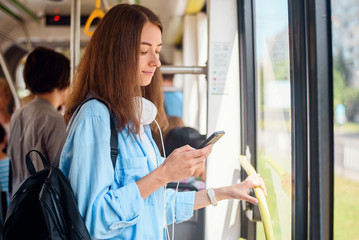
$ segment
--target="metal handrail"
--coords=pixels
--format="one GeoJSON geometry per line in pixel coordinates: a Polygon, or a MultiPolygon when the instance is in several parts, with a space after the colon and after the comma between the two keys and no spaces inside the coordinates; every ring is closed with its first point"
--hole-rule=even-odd
{"type": "Polygon", "coordinates": [[[17,7],[26,13],[32,18],[37,21],[39,20],[39,19],[34,12],[33,12],[27,7],[16,0],[10,0],[10,2],[14,4],[17,7]]]}
{"type": "Polygon", "coordinates": [[[161,73],[164,74],[203,74],[207,75],[207,70],[208,72],[207,66],[179,66],[167,65],[163,65],[165,66],[161,66],[161,73]]]}
{"type": "Polygon", "coordinates": [[[0,10],[2,10],[6,13],[12,17],[16,20],[20,22],[23,22],[23,19],[20,17],[10,9],[2,3],[0,3],[0,10]]]}
{"type": "Polygon", "coordinates": [[[72,0],[71,3],[71,11],[70,38],[70,49],[71,59],[70,57],[71,65],[71,69],[70,76],[72,82],[78,64],[80,60],[80,28],[81,6],[81,0],[72,0]]]}
{"type": "Polygon", "coordinates": [[[27,52],[28,51],[30,50],[27,46],[21,43],[20,43],[6,35],[5,33],[1,32],[0,33],[0,38],[1,38],[6,41],[14,45],[15,45],[21,49],[27,52]]]}

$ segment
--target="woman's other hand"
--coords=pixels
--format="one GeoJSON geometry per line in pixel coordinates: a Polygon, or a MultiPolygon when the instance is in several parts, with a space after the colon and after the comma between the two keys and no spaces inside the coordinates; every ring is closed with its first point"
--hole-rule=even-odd
{"type": "Polygon", "coordinates": [[[257,205],[258,204],[258,200],[254,197],[249,195],[248,193],[250,188],[253,188],[260,187],[264,192],[266,196],[266,188],[263,180],[258,173],[253,175],[249,176],[242,182],[228,187],[228,193],[230,197],[231,198],[243,200],[250,202],[253,204],[257,205]]]}

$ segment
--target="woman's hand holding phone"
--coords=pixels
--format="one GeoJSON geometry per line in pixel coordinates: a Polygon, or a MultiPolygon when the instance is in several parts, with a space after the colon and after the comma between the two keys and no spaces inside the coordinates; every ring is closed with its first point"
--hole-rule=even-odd
{"type": "Polygon", "coordinates": [[[194,172],[203,165],[208,156],[212,150],[212,145],[220,139],[225,133],[224,131],[216,131],[202,143],[197,149],[193,148],[188,145],[178,148],[171,153],[166,159],[161,166],[164,170],[163,172],[166,178],[166,182],[170,182],[177,181],[193,176],[194,172]]]}
{"type": "Polygon", "coordinates": [[[185,145],[185,146],[178,148],[171,153],[166,159],[161,166],[163,168],[166,179],[166,182],[170,182],[177,181],[184,179],[193,175],[196,169],[202,165],[207,158],[211,152],[212,148],[211,144],[201,149],[195,149],[189,146],[190,145],[185,145]]]}
{"type": "Polygon", "coordinates": [[[217,131],[215,132],[202,143],[198,148],[199,149],[200,149],[208,145],[216,143],[223,135],[224,137],[225,132],[223,131],[217,131]]]}

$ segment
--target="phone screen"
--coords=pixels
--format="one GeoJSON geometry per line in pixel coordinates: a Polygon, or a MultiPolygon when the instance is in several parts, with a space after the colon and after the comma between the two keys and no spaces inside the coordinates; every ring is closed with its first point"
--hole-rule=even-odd
{"type": "Polygon", "coordinates": [[[224,131],[217,131],[215,132],[202,143],[198,148],[199,149],[200,149],[210,144],[213,144],[219,140],[225,133],[224,131]]]}

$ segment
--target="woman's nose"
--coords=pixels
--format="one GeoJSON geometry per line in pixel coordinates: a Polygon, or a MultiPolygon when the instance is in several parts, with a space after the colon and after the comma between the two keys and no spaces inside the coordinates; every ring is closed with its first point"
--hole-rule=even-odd
{"type": "Polygon", "coordinates": [[[150,63],[152,65],[150,66],[159,67],[161,66],[160,58],[159,60],[159,55],[154,52],[153,54],[152,52],[151,59],[150,63]]]}

